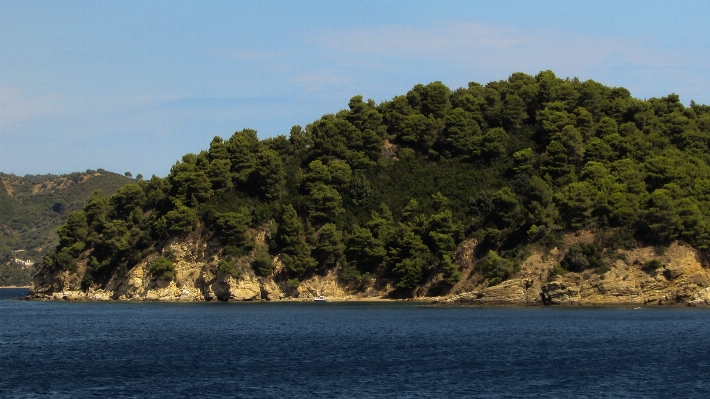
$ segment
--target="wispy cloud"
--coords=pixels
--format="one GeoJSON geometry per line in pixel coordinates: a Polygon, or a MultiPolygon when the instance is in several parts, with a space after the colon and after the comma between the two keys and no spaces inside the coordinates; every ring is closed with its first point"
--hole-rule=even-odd
{"type": "Polygon", "coordinates": [[[20,88],[14,87],[10,88],[0,88],[0,129],[4,135],[15,134],[21,134],[23,130],[16,128],[25,122],[35,123],[43,120],[74,119],[78,120],[90,118],[99,118],[103,115],[147,108],[178,100],[177,96],[156,96],[146,95],[124,96],[112,96],[108,95],[100,97],[62,95],[54,93],[48,93],[33,95],[20,88]]]}
{"type": "Polygon", "coordinates": [[[283,58],[291,55],[291,52],[283,50],[256,50],[234,49],[216,49],[210,51],[212,54],[234,60],[259,60],[283,58]]]}
{"type": "Polygon", "coordinates": [[[37,96],[29,97],[20,88],[0,88],[0,129],[10,124],[35,119],[66,112],[67,104],[65,100],[61,95],[54,93],[50,93],[37,96]]]}
{"type": "MultiPolygon", "coordinates": [[[[649,78],[658,79],[667,74],[701,81],[697,69],[703,69],[706,75],[710,57],[707,52],[690,55],[638,39],[620,39],[605,37],[593,37],[567,31],[551,29],[531,29],[514,26],[468,23],[460,23],[423,27],[414,27],[406,25],[384,25],[364,30],[324,30],[310,34],[307,39],[311,44],[321,47],[342,58],[349,54],[376,68],[388,67],[382,60],[389,60],[390,69],[406,63],[419,61],[475,70],[485,75],[502,77],[503,72],[523,71],[530,73],[550,69],[562,76],[575,76],[593,78],[599,80],[604,79],[607,71],[622,68],[644,72],[649,78]]],[[[610,84],[625,82],[603,82],[610,84]]]]}
{"type": "Polygon", "coordinates": [[[328,69],[319,69],[314,71],[296,76],[294,81],[299,84],[308,92],[315,92],[327,90],[331,90],[335,87],[344,85],[350,80],[336,70],[328,69]]]}

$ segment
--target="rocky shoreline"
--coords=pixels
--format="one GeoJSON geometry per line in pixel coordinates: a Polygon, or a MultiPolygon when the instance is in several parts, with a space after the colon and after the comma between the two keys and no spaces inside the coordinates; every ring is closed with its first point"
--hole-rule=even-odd
{"type": "MultiPolygon", "coordinates": [[[[462,280],[445,292],[440,291],[442,275],[432,274],[424,285],[405,295],[395,289],[393,282],[383,279],[356,285],[344,283],[337,278],[337,269],[305,279],[296,287],[290,286],[286,280],[277,278],[282,267],[278,257],[273,258],[278,270],[270,277],[259,277],[249,272],[249,259],[245,256],[243,272],[238,278],[215,270],[220,253],[209,243],[196,238],[191,241],[173,239],[163,248],[176,256],[176,278],[170,281],[157,281],[149,274],[150,258],[132,268],[123,277],[114,276],[105,286],[81,290],[81,280],[85,264],[80,263],[77,273],[41,270],[33,280],[27,300],[200,302],[207,301],[312,301],[315,296],[325,296],[330,301],[414,301],[445,305],[500,306],[602,306],[625,307],[656,306],[710,306],[710,274],[701,261],[701,254],[690,246],[673,243],[661,256],[650,246],[619,252],[617,259],[603,272],[591,269],[580,273],[555,273],[564,253],[556,248],[548,252],[535,251],[522,263],[520,273],[492,287],[476,273],[474,251],[477,244],[475,240],[466,241],[456,250],[455,259],[462,273],[462,280]],[[658,267],[650,270],[647,266],[649,260],[658,260],[658,267]]],[[[593,239],[591,234],[569,235],[562,248],[569,248],[570,243],[593,239]]]]}
{"type": "MultiPolygon", "coordinates": [[[[445,306],[500,307],[548,307],[571,308],[624,308],[641,309],[655,307],[710,307],[710,301],[705,299],[695,300],[689,302],[672,300],[648,302],[624,301],[602,301],[598,302],[586,301],[552,302],[548,303],[540,302],[518,302],[506,300],[497,301],[483,300],[464,295],[452,296],[396,299],[386,298],[329,297],[326,302],[333,303],[416,303],[445,306]]],[[[13,299],[27,301],[58,301],[81,302],[165,302],[169,303],[190,302],[210,302],[208,301],[190,300],[178,298],[174,299],[167,299],[139,298],[141,297],[115,299],[74,291],[68,291],[46,296],[29,296],[13,299]]],[[[310,298],[284,298],[276,300],[256,299],[244,301],[230,301],[235,302],[293,303],[310,303],[314,300],[310,298]]]]}

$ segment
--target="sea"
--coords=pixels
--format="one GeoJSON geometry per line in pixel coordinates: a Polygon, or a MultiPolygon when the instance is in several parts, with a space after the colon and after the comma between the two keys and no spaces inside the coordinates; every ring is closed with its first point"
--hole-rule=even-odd
{"type": "Polygon", "coordinates": [[[425,303],[397,302],[266,303],[42,302],[11,300],[28,294],[26,289],[0,289],[0,398],[710,398],[710,309],[682,308],[568,308],[550,307],[506,308],[434,306],[425,303]]]}

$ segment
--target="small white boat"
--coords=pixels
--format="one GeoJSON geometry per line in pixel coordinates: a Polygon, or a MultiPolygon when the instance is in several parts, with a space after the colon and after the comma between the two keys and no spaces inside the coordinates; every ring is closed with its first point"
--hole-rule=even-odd
{"type": "Polygon", "coordinates": [[[327,302],[327,300],[322,294],[321,296],[315,297],[314,298],[314,302],[327,302]]]}

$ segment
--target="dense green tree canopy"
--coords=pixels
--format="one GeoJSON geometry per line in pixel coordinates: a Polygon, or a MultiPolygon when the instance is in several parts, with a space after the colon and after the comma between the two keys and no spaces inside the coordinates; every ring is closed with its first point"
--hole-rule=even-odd
{"type": "MultiPolygon", "coordinates": [[[[416,86],[406,94],[378,104],[354,95],[343,110],[325,115],[304,128],[294,125],[289,135],[260,140],[253,129],[240,130],[227,140],[215,136],[207,151],[184,156],[164,179],[155,177],[124,188],[109,199],[97,194],[60,229],[61,242],[52,262],[67,265],[66,255],[92,254],[96,270],[129,266],[168,236],[201,231],[217,233],[224,245],[248,248],[249,230],[276,226],[268,246],[270,254],[260,253],[258,267],[263,275],[271,272],[269,256],[280,256],[291,278],[301,278],[314,270],[345,267],[349,276],[379,275],[394,278],[398,287],[407,290],[417,287],[430,272],[442,272],[447,283],[455,284],[461,276],[453,259],[456,248],[464,239],[475,238],[484,245],[476,271],[494,285],[516,272],[515,249],[527,245],[554,245],[561,232],[580,229],[599,231],[618,229],[629,232],[636,242],[666,244],[679,238],[702,250],[710,245],[710,107],[693,103],[686,108],[675,95],[645,100],[634,99],[626,89],[608,87],[596,82],[557,78],[550,70],[532,76],[517,72],[505,80],[483,84],[473,83],[453,91],[440,82],[416,86]],[[85,248],[72,247],[78,242],[85,242],[85,248]]],[[[601,249],[577,248],[564,265],[570,270],[584,270],[601,249]]]]}

